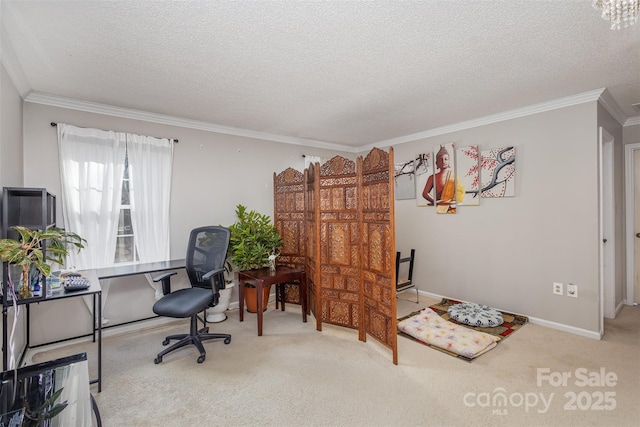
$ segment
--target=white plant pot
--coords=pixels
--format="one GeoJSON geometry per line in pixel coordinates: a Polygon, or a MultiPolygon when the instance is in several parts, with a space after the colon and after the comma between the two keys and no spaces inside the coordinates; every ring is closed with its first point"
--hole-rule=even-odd
{"type": "Polygon", "coordinates": [[[232,293],[232,289],[235,285],[235,283],[227,283],[225,289],[219,290],[219,303],[215,306],[211,308],[207,309],[207,314],[206,321],[209,323],[216,323],[221,322],[227,319],[225,312],[229,308],[232,293]]]}

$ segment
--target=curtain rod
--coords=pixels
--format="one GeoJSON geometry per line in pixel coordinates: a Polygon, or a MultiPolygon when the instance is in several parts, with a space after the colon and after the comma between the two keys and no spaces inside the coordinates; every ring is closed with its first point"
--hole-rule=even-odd
{"type": "MultiPolygon", "coordinates": [[[[57,123],[56,122],[52,122],[49,124],[53,127],[57,127],[57,123]]],[[[180,141],[177,139],[172,139],[174,143],[178,143],[180,141]]],[[[162,138],[157,138],[160,139],[164,139],[162,138]]]]}

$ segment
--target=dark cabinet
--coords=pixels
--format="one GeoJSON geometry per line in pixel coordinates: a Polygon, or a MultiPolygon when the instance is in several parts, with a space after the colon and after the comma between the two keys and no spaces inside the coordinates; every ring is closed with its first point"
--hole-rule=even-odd
{"type": "MultiPolygon", "coordinates": [[[[2,199],[2,218],[1,237],[19,240],[21,236],[11,227],[22,226],[32,229],[43,230],[56,225],[56,197],[43,188],[4,187],[2,199]]],[[[8,292],[9,277],[17,288],[20,281],[20,267],[9,265],[6,261],[3,265],[2,286],[2,300],[4,308],[11,304],[12,297],[8,292]]],[[[30,303],[46,297],[46,279],[41,278],[41,295],[27,299],[30,303]]],[[[42,247],[43,254],[46,258],[46,247],[42,247]]]]}
{"type": "MultiPolygon", "coordinates": [[[[0,238],[20,240],[20,235],[11,227],[22,226],[37,230],[43,230],[56,226],[56,197],[43,188],[4,187],[2,197],[2,214],[0,232],[0,238]]],[[[3,334],[2,338],[3,368],[8,369],[8,358],[9,350],[7,334],[8,314],[9,307],[15,304],[26,305],[28,320],[29,318],[29,304],[33,302],[40,302],[46,298],[46,278],[40,277],[40,296],[20,299],[14,297],[9,291],[9,278],[14,285],[16,292],[20,285],[21,275],[21,267],[2,262],[2,312],[3,334]]],[[[27,320],[27,339],[25,350],[29,345],[29,321],[27,320]]],[[[42,251],[46,258],[46,244],[43,244],[42,251]]],[[[24,355],[24,350],[20,359],[20,364],[24,355]]]]}
{"type": "Polygon", "coordinates": [[[10,228],[17,225],[40,230],[55,226],[56,222],[56,197],[43,188],[31,188],[3,187],[3,203],[2,208],[3,214],[2,225],[3,238],[8,238],[7,233],[10,233],[10,228]]]}

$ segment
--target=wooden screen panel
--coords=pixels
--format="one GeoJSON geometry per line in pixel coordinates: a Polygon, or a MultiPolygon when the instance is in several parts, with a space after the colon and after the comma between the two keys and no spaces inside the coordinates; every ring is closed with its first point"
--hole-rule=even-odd
{"type": "Polygon", "coordinates": [[[360,322],[361,290],[358,211],[357,194],[358,180],[356,170],[356,163],[341,156],[337,156],[320,166],[317,201],[319,208],[319,214],[317,226],[319,230],[319,257],[320,269],[319,288],[316,292],[318,306],[322,322],[358,329],[360,322]]]}
{"type": "MultiPolygon", "coordinates": [[[[292,168],[288,168],[279,174],[274,174],[274,223],[283,240],[283,246],[277,259],[277,264],[301,269],[305,268],[306,243],[304,185],[304,174],[292,168]]],[[[299,285],[285,285],[285,302],[300,304],[299,285]]]]}
{"type": "Polygon", "coordinates": [[[360,174],[360,193],[361,235],[363,299],[361,310],[363,322],[360,332],[361,339],[365,339],[365,333],[371,336],[393,351],[393,363],[397,365],[397,331],[395,284],[395,236],[394,223],[393,148],[387,153],[374,147],[364,159],[358,158],[360,174]]]}
{"type": "Polygon", "coordinates": [[[304,184],[305,188],[304,200],[305,220],[305,228],[307,240],[305,257],[307,282],[308,286],[309,305],[310,309],[316,320],[316,328],[319,332],[322,328],[321,308],[319,304],[320,286],[318,285],[320,281],[320,272],[318,256],[319,252],[319,233],[318,222],[319,210],[316,196],[319,192],[317,186],[319,183],[319,163],[309,165],[305,171],[304,176],[305,180],[304,184]]]}

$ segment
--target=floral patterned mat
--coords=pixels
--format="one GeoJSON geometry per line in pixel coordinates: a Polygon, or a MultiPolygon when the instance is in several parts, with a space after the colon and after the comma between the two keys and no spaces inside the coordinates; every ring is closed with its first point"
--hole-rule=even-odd
{"type": "MultiPolygon", "coordinates": [[[[478,327],[466,325],[449,318],[448,309],[451,305],[462,303],[462,302],[446,298],[443,298],[441,302],[430,306],[430,308],[436,312],[444,319],[468,328],[490,334],[499,337],[498,344],[527,323],[529,319],[525,316],[501,311],[504,321],[502,325],[495,327],[478,327]]],[[[428,344],[418,340],[398,330],[398,334],[415,341],[443,352],[457,358],[470,362],[474,360],[445,350],[428,344]]],[[[397,320],[401,321],[417,314],[422,310],[418,310],[397,320]]]]}

